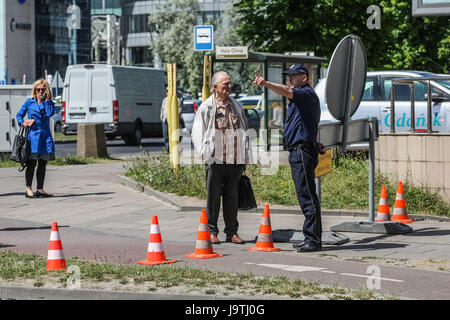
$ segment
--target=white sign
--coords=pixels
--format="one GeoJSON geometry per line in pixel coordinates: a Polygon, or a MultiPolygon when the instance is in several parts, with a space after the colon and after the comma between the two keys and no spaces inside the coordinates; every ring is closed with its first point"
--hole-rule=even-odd
{"type": "Polygon", "coordinates": [[[58,71],[56,71],[54,77],[52,77],[52,81],[50,82],[51,84],[51,88],[57,88],[57,89],[63,86],[64,82],[61,76],[58,71]]]}
{"type": "Polygon", "coordinates": [[[214,47],[213,34],[213,26],[195,26],[194,29],[194,50],[197,51],[212,51],[214,47]]]}
{"type": "Polygon", "coordinates": [[[216,59],[247,59],[248,57],[248,47],[246,46],[235,46],[233,47],[216,47],[216,59]]]}

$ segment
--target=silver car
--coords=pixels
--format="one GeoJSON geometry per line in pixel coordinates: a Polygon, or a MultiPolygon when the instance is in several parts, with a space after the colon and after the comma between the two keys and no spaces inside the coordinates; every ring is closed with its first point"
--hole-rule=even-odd
{"type": "Polygon", "coordinates": [[[59,104],[55,104],[55,113],[53,117],[54,125],[54,131],[57,132],[61,132],[62,130],[62,123],[63,125],[62,119],[63,121],[62,114],[62,106],[59,104]]]}
{"type": "Polygon", "coordinates": [[[181,126],[186,129],[189,133],[189,135],[192,131],[193,124],[195,116],[195,113],[202,102],[201,100],[184,100],[183,103],[181,113],[181,126]]]}
{"type": "MultiPolygon", "coordinates": [[[[390,100],[390,93],[392,85],[392,79],[416,77],[434,77],[439,75],[426,72],[412,71],[373,71],[367,73],[365,89],[360,106],[352,117],[352,119],[360,119],[372,117],[378,118],[380,132],[390,132],[391,123],[390,100]]],[[[431,81],[432,91],[433,131],[450,133],[450,81],[431,81]]],[[[411,127],[411,88],[407,85],[396,85],[395,96],[395,132],[410,131],[411,127]]],[[[415,81],[415,123],[416,131],[427,131],[427,100],[426,102],[427,85],[425,82],[415,81]]],[[[326,92],[326,78],[319,80],[319,82],[314,89],[319,97],[321,108],[321,123],[338,121],[328,111],[325,92],[326,92]]]]}

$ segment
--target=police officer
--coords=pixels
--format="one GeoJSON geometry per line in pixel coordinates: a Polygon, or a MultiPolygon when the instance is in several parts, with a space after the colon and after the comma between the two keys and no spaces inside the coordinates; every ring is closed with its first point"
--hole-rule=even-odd
{"type": "Polygon", "coordinates": [[[284,125],[283,141],[289,152],[289,161],[299,203],[305,218],[303,229],[305,241],[297,248],[297,252],[307,252],[318,251],[322,249],[321,236],[322,232],[321,213],[320,203],[315,189],[315,169],[318,163],[319,144],[317,143],[318,127],[320,119],[320,109],[319,98],[309,84],[309,70],[302,64],[295,64],[283,73],[288,76],[288,86],[267,81],[261,77],[255,72],[256,78],[254,84],[265,87],[280,95],[287,97],[290,101],[284,125]]]}

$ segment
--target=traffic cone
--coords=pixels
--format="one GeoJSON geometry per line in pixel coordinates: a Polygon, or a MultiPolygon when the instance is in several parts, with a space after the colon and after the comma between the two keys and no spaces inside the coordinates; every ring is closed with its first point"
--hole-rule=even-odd
{"type": "Polygon", "coordinates": [[[261,222],[259,232],[257,239],[256,246],[248,248],[247,250],[252,251],[263,251],[267,252],[280,251],[282,250],[274,247],[272,233],[270,217],[270,212],[269,205],[265,205],[261,222]]]}
{"type": "Polygon", "coordinates": [[[51,232],[48,250],[48,254],[46,270],[50,271],[51,270],[66,270],[66,263],[63,251],[62,244],[59,233],[59,230],[56,222],[53,222],[51,228],[51,232]]]}
{"type": "Polygon", "coordinates": [[[200,222],[197,239],[196,245],[195,252],[185,256],[188,258],[205,259],[213,258],[222,257],[224,255],[213,252],[210,233],[209,230],[206,212],[207,211],[203,209],[201,212],[200,222]]]}
{"type": "Polygon", "coordinates": [[[157,216],[156,215],[152,217],[152,220],[148,247],[147,256],[147,260],[137,261],[138,264],[146,265],[150,265],[167,264],[177,262],[174,260],[167,260],[165,254],[162,243],[162,239],[161,235],[157,216]]]}
{"type": "Polygon", "coordinates": [[[391,218],[392,221],[396,221],[402,223],[411,223],[416,221],[413,219],[409,219],[406,208],[406,202],[404,196],[404,191],[402,181],[398,181],[398,187],[394,207],[393,214],[391,218]]]}
{"type": "Polygon", "coordinates": [[[388,197],[387,193],[386,186],[382,186],[382,192],[381,190],[380,200],[378,208],[376,222],[390,221],[390,208],[388,202],[388,197]]]}

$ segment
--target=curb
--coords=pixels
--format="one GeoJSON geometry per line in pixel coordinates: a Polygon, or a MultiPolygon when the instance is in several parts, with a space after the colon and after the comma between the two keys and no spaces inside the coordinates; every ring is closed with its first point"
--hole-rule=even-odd
{"type": "MultiPolygon", "coordinates": [[[[135,181],[129,178],[119,174],[117,176],[120,182],[126,186],[140,192],[147,194],[176,207],[182,212],[199,211],[205,208],[204,207],[198,206],[186,205],[176,200],[168,194],[153,189],[141,183],[135,181]]],[[[368,217],[369,213],[364,211],[340,209],[327,209],[320,212],[325,216],[343,216],[364,217],[368,217]]],[[[429,221],[450,222],[450,218],[428,215],[412,214],[408,214],[409,217],[418,221],[423,221],[427,220],[429,221]]],[[[271,207],[270,212],[276,214],[298,214],[301,212],[300,208],[295,207],[281,208],[271,207]]],[[[244,212],[261,213],[264,211],[264,205],[260,205],[255,209],[247,210],[244,212]]]]}
{"type": "MultiPolygon", "coordinates": [[[[247,300],[246,297],[240,297],[208,295],[189,295],[165,294],[145,293],[122,291],[79,290],[52,288],[17,287],[1,286],[0,289],[0,301],[3,300],[247,300]]],[[[250,296],[248,299],[253,299],[250,296]]]]}
{"type": "Polygon", "coordinates": [[[77,140],[61,140],[57,141],[54,141],[55,144],[70,144],[77,143],[77,140]]]}

